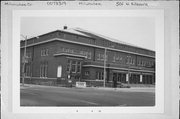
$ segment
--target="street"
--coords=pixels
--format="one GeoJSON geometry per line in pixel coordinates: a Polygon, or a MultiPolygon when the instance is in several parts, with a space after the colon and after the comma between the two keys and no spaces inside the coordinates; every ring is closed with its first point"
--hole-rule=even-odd
{"type": "Polygon", "coordinates": [[[29,86],[21,87],[21,93],[20,97],[21,99],[21,103],[20,101],[21,106],[154,106],[155,104],[155,97],[154,88],[144,89],[138,88],[140,89],[122,88],[115,89],[111,88],[89,88],[91,87],[85,88],[78,88],[74,87],[70,88],[62,87],[56,87],[44,86],[32,85],[34,86],[29,86]]]}

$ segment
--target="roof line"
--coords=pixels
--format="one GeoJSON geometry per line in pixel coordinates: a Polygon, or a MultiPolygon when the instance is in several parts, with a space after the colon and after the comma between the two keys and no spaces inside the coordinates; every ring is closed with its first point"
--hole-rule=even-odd
{"type": "MultiPolygon", "coordinates": [[[[25,46],[28,47],[33,46],[45,43],[53,41],[61,41],[69,43],[77,44],[82,45],[94,47],[104,49],[116,51],[118,51],[131,54],[142,56],[148,57],[155,58],[155,56],[148,55],[139,53],[137,53],[129,51],[125,51],[113,48],[103,47],[104,46],[99,46],[92,44],[83,43],[74,41],[70,41],[59,38],[52,38],[52,39],[44,41],[43,41],[36,43],[25,46]]],[[[21,46],[21,48],[24,48],[24,46],[21,46]]]]}
{"type": "Polygon", "coordinates": [[[84,32],[92,34],[107,40],[118,43],[125,45],[129,45],[133,47],[137,47],[138,48],[147,50],[151,51],[155,51],[150,49],[149,49],[138,46],[134,45],[130,43],[125,42],[117,40],[118,39],[111,38],[100,34],[96,33],[86,30],[85,30],[81,28],[80,28],[76,27],[78,28],[73,29],[81,32],[84,32]]]}
{"type": "MultiPolygon", "coordinates": [[[[50,32],[47,32],[47,33],[35,36],[27,39],[28,40],[29,40],[40,37],[50,34],[56,32],[62,32],[71,34],[76,35],[77,35],[89,38],[93,39],[93,38],[85,34],[78,31],[75,31],[80,33],[78,34],[74,33],[70,32],[69,33],[67,28],[67,31],[62,29],[63,30],[58,29],[50,32]],[[84,35],[83,36],[83,34],[84,34],[84,35]]],[[[73,30],[75,29],[70,28],[73,30]]],[[[23,41],[25,40],[20,40],[23,41]]]]}

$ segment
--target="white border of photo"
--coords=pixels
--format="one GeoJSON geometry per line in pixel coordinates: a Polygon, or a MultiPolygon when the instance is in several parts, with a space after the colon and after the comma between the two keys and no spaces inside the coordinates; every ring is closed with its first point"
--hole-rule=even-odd
{"type": "MultiPolygon", "coordinates": [[[[1,118],[4,119],[47,119],[51,118],[52,119],[72,119],[70,118],[77,119],[85,118],[92,119],[90,118],[97,119],[101,118],[106,119],[112,118],[115,119],[179,119],[179,0],[168,0],[160,1],[162,0],[152,1],[128,1],[87,1],[82,3],[100,3],[100,5],[89,5],[79,4],[79,1],[62,1],[67,5],[59,5],[60,1],[2,1],[1,4],[1,118]],[[19,51],[19,43],[20,37],[17,33],[18,38],[13,38],[12,30],[12,26],[16,27],[16,25],[12,23],[20,19],[21,15],[13,17],[13,12],[18,15],[17,10],[22,10],[27,11],[24,15],[27,16],[33,16],[33,14],[27,14],[29,9],[34,11],[38,10],[42,10],[38,12],[42,12],[44,10],[68,10],[66,9],[79,10],[106,10],[129,11],[139,11],[143,12],[160,10],[162,13],[164,10],[164,15],[158,16],[163,18],[165,23],[160,23],[164,28],[160,28],[161,32],[164,33],[164,45],[161,41],[163,36],[162,34],[158,35],[160,39],[156,39],[156,48],[160,48],[159,51],[163,51],[164,55],[162,57],[157,54],[156,58],[158,62],[156,63],[156,67],[160,69],[162,73],[164,73],[164,79],[160,79],[163,77],[159,77],[159,83],[163,83],[161,89],[157,91],[157,84],[156,87],[156,95],[163,95],[158,100],[162,106],[159,110],[155,111],[155,107],[151,107],[154,111],[150,112],[149,113],[150,109],[141,112],[144,108],[135,107],[133,108],[129,107],[125,107],[121,108],[121,113],[119,109],[115,112],[109,111],[114,107],[110,107],[107,111],[105,107],[99,109],[105,111],[96,113],[98,108],[88,107],[86,109],[77,107],[77,108],[62,110],[64,108],[53,109],[44,107],[20,108],[18,100],[19,92],[19,80],[17,77],[13,77],[12,74],[14,71],[13,63],[19,63],[11,58],[13,54],[15,56],[13,47],[17,50],[16,53],[19,51]],[[147,4],[147,6],[129,5],[131,6],[117,6],[115,5],[120,2],[127,3],[134,3],[147,4]],[[75,109],[76,109],[80,112],[74,113],[74,112],[75,109]],[[49,2],[54,4],[50,5],[47,5],[49,2]],[[18,87],[15,87],[18,82],[18,87]],[[163,60],[164,64],[160,62],[163,60]],[[91,109],[94,110],[92,113],[91,109]],[[139,108],[139,110],[135,109],[139,108]]],[[[17,32],[18,34],[19,32],[19,20],[16,28],[17,32]]],[[[158,103],[159,107],[160,106],[158,102],[156,102],[156,107],[158,103]]],[[[157,77],[161,74],[156,74],[157,77]]],[[[148,15],[146,12],[144,16],[148,15]]],[[[13,75],[19,75],[18,73],[13,75]]]]}

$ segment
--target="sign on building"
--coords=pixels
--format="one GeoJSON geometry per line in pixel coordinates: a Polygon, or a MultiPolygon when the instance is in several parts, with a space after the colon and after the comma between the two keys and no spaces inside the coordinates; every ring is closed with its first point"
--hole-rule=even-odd
{"type": "Polygon", "coordinates": [[[81,88],[86,88],[86,82],[76,82],[76,87],[81,88]]]}

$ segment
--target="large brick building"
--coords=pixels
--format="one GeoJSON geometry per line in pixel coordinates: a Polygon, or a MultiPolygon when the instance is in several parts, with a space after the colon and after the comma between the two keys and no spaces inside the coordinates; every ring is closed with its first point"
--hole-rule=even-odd
{"type": "Polygon", "coordinates": [[[104,78],[104,69],[106,72],[106,85],[111,86],[113,82],[125,84],[155,84],[155,52],[147,49],[138,47],[133,45],[118,41],[113,40],[113,39],[96,34],[80,29],[69,29],[65,26],[63,30],[58,30],[48,33],[32,38],[20,42],[21,50],[20,49],[21,59],[20,57],[21,64],[21,79],[23,75],[23,68],[25,65],[25,83],[49,83],[62,85],[66,85],[68,79],[69,77],[74,85],[76,81],[81,81],[85,82],[90,86],[103,86],[104,78]],[[24,52],[27,60],[23,60],[24,52]],[[24,49],[27,49],[25,54],[24,49]]]}

